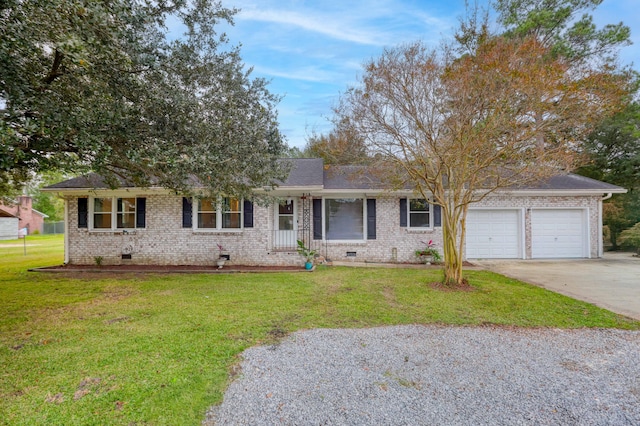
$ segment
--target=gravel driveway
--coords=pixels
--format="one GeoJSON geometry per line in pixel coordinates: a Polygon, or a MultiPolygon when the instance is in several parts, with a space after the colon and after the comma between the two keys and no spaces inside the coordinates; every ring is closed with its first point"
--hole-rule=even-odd
{"type": "Polygon", "coordinates": [[[576,425],[640,425],[640,332],[615,330],[589,330],[527,329],[487,327],[397,326],[355,330],[319,329],[294,333],[278,345],[257,347],[245,351],[242,372],[229,387],[222,404],[211,409],[204,424],[235,425],[576,425]]]}

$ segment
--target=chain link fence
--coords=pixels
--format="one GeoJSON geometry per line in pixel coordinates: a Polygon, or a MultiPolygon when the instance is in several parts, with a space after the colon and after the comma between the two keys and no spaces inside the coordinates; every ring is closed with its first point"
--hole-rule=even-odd
{"type": "Polygon", "coordinates": [[[64,224],[63,220],[58,222],[54,222],[44,223],[43,230],[43,234],[63,234],[65,229],[64,228],[64,224]]]}

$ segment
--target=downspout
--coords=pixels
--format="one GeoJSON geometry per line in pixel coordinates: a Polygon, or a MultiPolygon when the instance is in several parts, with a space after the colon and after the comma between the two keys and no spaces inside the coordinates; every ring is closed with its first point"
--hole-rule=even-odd
{"type": "Polygon", "coordinates": [[[69,263],[69,215],[68,198],[64,197],[64,263],[65,265],[69,263]]]}
{"type": "Polygon", "coordinates": [[[604,254],[603,243],[603,201],[610,199],[612,197],[612,193],[608,193],[608,194],[601,198],[598,205],[599,210],[598,233],[598,258],[602,258],[604,254]]]}

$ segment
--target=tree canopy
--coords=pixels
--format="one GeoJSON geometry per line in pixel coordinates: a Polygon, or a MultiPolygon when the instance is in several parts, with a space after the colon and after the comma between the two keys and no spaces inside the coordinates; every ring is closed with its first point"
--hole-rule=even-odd
{"type": "Polygon", "coordinates": [[[586,139],[583,149],[589,161],[576,171],[580,174],[622,186],[629,191],[625,194],[619,194],[607,201],[603,208],[603,223],[609,228],[609,238],[614,250],[618,248],[618,237],[623,230],[640,221],[640,105],[636,102],[632,102],[624,109],[615,115],[602,121],[586,139]]]}
{"type": "Polygon", "coordinates": [[[624,109],[615,115],[602,120],[585,140],[584,149],[591,161],[578,170],[582,174],[597,179],[604,180],[628,188],[640,188],[640,104],[632,102],[624,109]]]}
{"type": "Polygon", "coordinates": [[[561,56],[572,61],[579,61],[598,58],[606,62],[610,62],[615,59],[620,48],[630,44],[630,28],[621,22],[616,24],[609,24],[599,29],[594,25],[593,18],[588,12],[595,9],[604,0],[496,0],[493,4],[498,14],[498,21],[505,29],[504,35],[508,37],[534,37],[543,45],[551,49],[550,53],[556,56],[561,56]]]}
{"type": "Polygon", "coordinates": [[[195,176],[210,193],[247,194],[250,188],[263,186],[283,177],[283,171],[277,160],[286,146],[279,131],[275,107],[280,98],[268,92],[264,79],[252,79],[241,60],[238,48],[227,45],[226,35],[215,33],[220,22],[231,22],[235,10],[222,7],[221,2],[177,0],[173,2],[136,0],[92,1],[61,0],[31,1],[7,0],[0,3],[0,193],[20,186],[34,174],[46,171],[84,172],[91,170],[105,175],[114,186],[121,177],[141,186],[158,185],[188,192],[195,176]],[[168,20],[180,22],[184,35],[169,33],[168,20]]]}
{"type": "Polygon", "coordinates": [[[353,131],[348,122],[343,121],[334,123],[334,127],[327,135],[320,135],[313,133],[308,139],[305,147],[303,153],[306,157],[317,158],[322,158],[326,164],[360,165],[370,163],[372,159],[368,155],[367,147],[362,137],[353,131]]]}

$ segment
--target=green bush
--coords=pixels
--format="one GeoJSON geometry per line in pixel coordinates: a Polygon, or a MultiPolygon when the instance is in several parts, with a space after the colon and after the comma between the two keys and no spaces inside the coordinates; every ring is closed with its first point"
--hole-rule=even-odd
{"type": "Polygon", "coordinates": [[[640,221],[632,227],[622,232],[619,239],[623,246],[632,248],[636,250],[636,252],[640,254],[640,221]]]}

